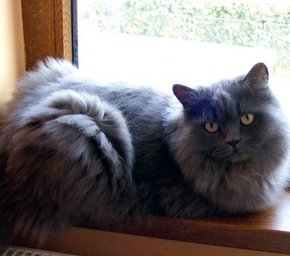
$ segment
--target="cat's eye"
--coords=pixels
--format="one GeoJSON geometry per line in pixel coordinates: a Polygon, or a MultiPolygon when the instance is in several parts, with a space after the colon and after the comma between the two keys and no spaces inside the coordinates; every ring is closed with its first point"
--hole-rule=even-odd
{"type": "Polygon", "coordinates": [[[209,122],[205,123],[204,127],[207,132],[212,133],[216,133],[219,129],[219,125],[216,123],[212,122],[209,122]]]}
{"type": "Polygon", "coordinates": [[[242,125],[248,126],[254,123],[255,119],[254,115],[250,113],[246,114],[245,114],[241,116],[240,121],[242,125]]]}

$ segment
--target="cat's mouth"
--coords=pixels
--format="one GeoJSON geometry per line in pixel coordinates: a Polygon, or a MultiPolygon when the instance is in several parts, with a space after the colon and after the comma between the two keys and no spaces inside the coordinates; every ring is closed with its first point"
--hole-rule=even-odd
{"type": "Polygon", "coordinates": [[[247,161],[249,157],[248,154],[240,152],[236,153],[235,153],[231,155],[228,159],[229,162],[234,163],[238,163],[247,161]]]}
{"type": "Polygon", "coordinates": [[[224,160],[228,162],[236,163],[238,162],[245,161],[248,157],[246,153],[239,149],[231,147],[221,147],[219,148],[215,148],[210,152],[210,156],[213,158],[220,160],[224,160]]]}
{"type": "Polygon", "coordinates": [[[227,158],[238,153],[238,150],[232,147],[228,147],[224,146],[226,147],[217,147],[212,149],[210,153],[210,156],[214,158],[220,159],[227,158]]]}

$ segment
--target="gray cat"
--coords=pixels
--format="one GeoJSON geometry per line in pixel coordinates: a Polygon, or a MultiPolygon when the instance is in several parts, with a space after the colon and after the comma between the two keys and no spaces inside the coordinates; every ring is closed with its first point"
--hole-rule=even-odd
{"type": "Polygon", "coordinates": [[[218,82],[207,87],[191,88],[177,84],[172,87],[175,97],[146,88],[135,88],[121,84],[104,85],[84,78],[75,67],[65,61],[49,59],[30,72],[19,82],[17,92],[1,122],[0,147],[1,188],[0,193],[0,213],[13,235],[19,234],[38,239],[44,235],[85,220],[97,220],[156,215],[185,218],[195,218],[223,213],[254,212],[266,209],[276,203],[283,190],[287,178],[288,134],[287,125],[277,102],[268,86],[268,71],[264,64],[258,63],[244,76],[218,82]]]}

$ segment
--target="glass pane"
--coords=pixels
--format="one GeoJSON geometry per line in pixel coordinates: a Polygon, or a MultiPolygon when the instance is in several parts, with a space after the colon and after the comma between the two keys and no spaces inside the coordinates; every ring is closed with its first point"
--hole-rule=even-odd
{"type": "Polygon", "coordinates": [[[79,65],[80,69],[93,75],[99,80],[118,81],[128,81],[134,83],[152,85],[159,89],[170,90],[173,83],[183,83],[189,85],[204,83],[218,79],[246,73],[255,63],[260,62],[266,63],[271,74],[271,80],[280,85],[290,84],[290,2],[274,0],[261,1],[223,0],[217,1],[169,0],[165,1],[159,0],[88,0],[78,2],[79,48],[79,65]]]}

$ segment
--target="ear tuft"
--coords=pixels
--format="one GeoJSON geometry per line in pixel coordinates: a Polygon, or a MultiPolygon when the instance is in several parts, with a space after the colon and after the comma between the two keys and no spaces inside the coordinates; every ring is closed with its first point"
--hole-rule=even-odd
{"type": "Polygon", "coordinates": [[[183,85],[178,84],[174,84],[172,89],[174,94],[176,97],[184,107],[188,106],[193,99],[196,98],[197,94],[197,93],[195,90],[183,85]]]}
{"type": "Polygon", "coordinates": [[[252,68],[248,73],[243,80],[243,84],[244,82],[248,83],[249,86],[253,87],[260,86],[264,86],[268,84],[269,75],[267,67],[264,63],[257,63],[257,64],[252,67],[252,68]]]}

